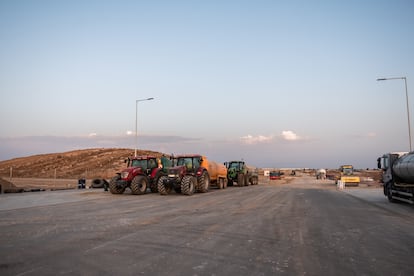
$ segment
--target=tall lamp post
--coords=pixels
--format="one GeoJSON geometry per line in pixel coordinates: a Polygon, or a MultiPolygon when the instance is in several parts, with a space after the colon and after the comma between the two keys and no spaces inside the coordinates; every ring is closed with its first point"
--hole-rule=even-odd
{"type": "Polygon", "coordinates": [[[409,105],[408,96],[407,81],[406,77],[392,77],[390,78],[378,78],[377,81],[395,80],[399,79],[404,80],[405,84],[406,100],[407,113],[408,125],[409,143],[409,148],[411,153],[412,149],[411,138],[411,126],[410,122],[409,105]]]}
{"type": "Polygon", "coordinates": [[[135,133],[135,151],[134,155],[136,158],[137,154],[138,140],[138,134],[137,130],[138,122],[138,104],[139,102],[152,100],[155,99],[151,97],[151,98],[142,99],[136,100],[136,111],[135,133]]]}

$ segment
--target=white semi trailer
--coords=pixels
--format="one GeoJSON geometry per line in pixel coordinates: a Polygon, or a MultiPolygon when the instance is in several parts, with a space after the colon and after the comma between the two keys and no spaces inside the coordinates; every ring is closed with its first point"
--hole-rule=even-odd
{"type": "Polygon", "coordinates": [[[394,152],[385,154],[377,159],[379,169],[383,170],[382,178],[384,190],[384,195],[387,196],[390,202],[397,200],[406,202],[414,205],[414,152],[406,153],[408,152],[394,152]]]}

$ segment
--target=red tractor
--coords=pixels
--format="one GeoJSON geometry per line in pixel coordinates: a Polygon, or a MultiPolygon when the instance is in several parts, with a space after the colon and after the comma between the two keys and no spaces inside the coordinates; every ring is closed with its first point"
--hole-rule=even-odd
{"type": "Polygon", "coordinates": [[[179,156],[174,159],[176,166],[168,168],[168,174],[160,177],[158,181],[158,190],[161,195],[167,195],[174,189],[177,193],[181,193],[185,195],[191,195],[196,192],[207,193],[212,183],[221,189],[227,187],[227,170],[224,165],[209,160],[204,156],[196,154],[191,154],[189,155],[185,155],[179,156]]]}
{"type": "Polygon", "coordinates": [[[137,156],[139,157],[128,158],[125,162],[127,163],[127,167],[111,179],[109,183],[109,189],[112,194],[122,194],[126,188],[130,188],[131,192],[136,195],[146,193],[148,186],[152,192],[158,192],[158,188],[157,186],[158,180],[161,176],[166,175],[166,169],[171,166],[171,161],[166,157],[159,158],[152,156],[137,156]]]}

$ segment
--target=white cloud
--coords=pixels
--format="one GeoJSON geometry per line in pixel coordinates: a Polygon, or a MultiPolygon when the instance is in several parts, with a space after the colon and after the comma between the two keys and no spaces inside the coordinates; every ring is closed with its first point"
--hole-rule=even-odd
{"type": "Polygon", "coordinates": [[[284,131],[282,131],[282,135],[281,135],[284,140],[291,141],[296,141],[301,139],[301,137],[297,135],[297,134],[292,131],[288,130],[284,131]]]}
{"type": "Polygon", "coordinates": [[[273,138],[273,136],[272,135],[268,136],[259,135],[257,136],[248,135],[240,138],[243,143],[248,144],[254,144],[270,142],[273,138]]]}

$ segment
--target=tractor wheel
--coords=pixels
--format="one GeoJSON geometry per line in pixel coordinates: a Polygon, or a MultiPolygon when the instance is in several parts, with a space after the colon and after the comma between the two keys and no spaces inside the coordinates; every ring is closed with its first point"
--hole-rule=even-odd
{"type": "Polygon", "coordinates": [[[219,189],[224,189],[224,180],[221,178],[220,177],[217,181],[217,185],[219,189]]]}
{"type": "Polygon", "coordinates": [[[161,176],[158,181],[157,186],[158,190],[161,195],[168,195],[171,191],[171,187],[163,182],[169,178],[166,176],[161,176]]]}
{"type": "Polygon", "coordinates": [[[185,195],[190,195],[194,194],[195,191],[195,187],[197,183],[197,179],[195,177],[191,176],[184,176],[181,183],[181,192],[185,195]]]}
{"type": "Polygon", "coordinates": [[[121,187],[117,186],[117,181],[120,180],[120,176],[118,175],[116,176],[115,176],[110,180],[109,185],[110,192],[113,194],[121,194],[125,191],[125,187],[121,187]]]}
{"type": "Polygon", "coordinates": [[[229,179],[227,185],[228,186],[233,186],[233,180],[229,179]]]}
{"type": "Polygon", "coordinates": [[[208,192],[210,184],[210,179],[207,171],[204,171],[201,176],[197,178],[198,185],[197,191],[203,193],[204,193],[208,192]]]}
{"type": "Polygon", "coordinates": [[[394,203],[395,201],[392,196],[392,191],[391,184],[388,184],[387,187],[387,197],[389,201],[389,202],[394,203]]]}
{"type": "Polygon", "coordinates": [[[239,187],[243,187],[245,185],[244,181],[245,177],[244,179],[244,174],[240,174],[242,173],[238,174],[237,181],[237,183],[239,187]]]}
{"type": "Polygon", "coordinates": [[[249,178],[249,175],[246,174],[244,180],[244,185],[247,186],[251,185],[249,178]]]}
{"type": "Polygon", "coordinates": [[[150,185],[150,189],[152,193],[158,193],[158,186],[157,181],[154,180],[150,185]]]}
{"type": "Polygon", "coordinates": [[[258,185],[258,178],[257,177],[253,177],[253,185],[258,185]]]}
{"type": "Polygon", "coordinates": [[[104,186],[104,179],[94,179],[93,178],[92,183],[90,187],[95,188],[103,188],[104,186]]]}
{"type": "Polygon", "coordinates": [[[142,175],[138,175],[134,177],[131,183],[131,188],[132,194],[136,195],[145,194],[148,186],[148,181],[146,177],[142,175]]]}
{"type": "Polygon", "coordinates": [[[158,181],[160,177],[158,174],[150,183],[150,189],[152,193],[158,193],[158,181]]]}

